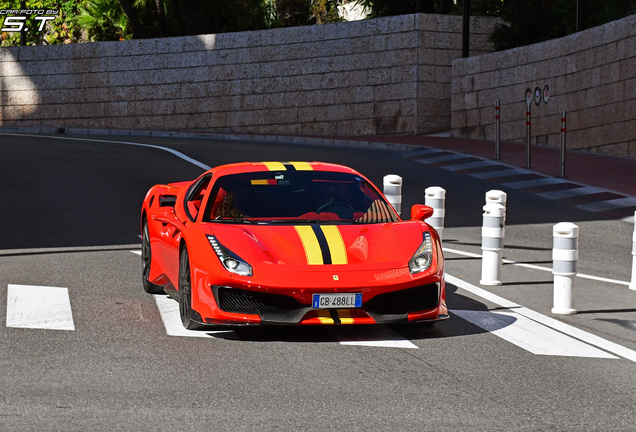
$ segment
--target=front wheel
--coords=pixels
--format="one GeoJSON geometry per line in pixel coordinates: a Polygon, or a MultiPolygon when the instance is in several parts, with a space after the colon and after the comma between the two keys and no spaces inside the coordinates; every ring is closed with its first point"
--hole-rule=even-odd
{"type": "Polygon", "coordinates": [[[149,232],[147,220],[144,219],[142,231],[142,249],[141,253],[142,269],[142,282],[144,290],[148,293],[153,294],[163,294],[164,291],[162,286],[154,284],[149,281],[150,270],[152,259],[151,247],[149,237],[149,232]]]}
{"type": "Polygon", "coordinates": [[[191,300],[192,296],[191,287],[191,275],[189,257],[187,248],[184,246],[181,252],[179,270],[179,279],[178,296],[179,310],[182,323],[185,328],[190,330],[194,330],[202,328],[202,325],[192,320],[192,315],[191,300]]]}

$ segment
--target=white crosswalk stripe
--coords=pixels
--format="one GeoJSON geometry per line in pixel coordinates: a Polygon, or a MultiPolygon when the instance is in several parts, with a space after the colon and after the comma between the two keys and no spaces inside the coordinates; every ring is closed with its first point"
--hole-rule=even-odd
{"type": "Polygon", "coordinates": [[[7,301],[6,327],[59,330],[75,330],[69,295],[67,288],[8,284],[7,301]]]}
{"type": "Polygon", "coordinates": [[[410,157],[420,156],[422,155],[441,154],[445,153],[444,151],[436,149],[428,148],[424,148],[426,149],[418,150],[408,153],[409,158],[410,157]]]}
{"type": "Polygon", "coordinates": [[[556,178],[546,177],[544,178],[529,180],[512,182],[508,183],[504,183],[503,186],[511,187],[520,189],[525,188],[555,184],[568,183],[566,180],[556,178]]]}
{"type": "Polygon", "coordinates": [[[587,186],[559,178],[547,176],[527,169],[519,168],[495,161],[476,156],[454,152],[449,150],[442,150],[431,148],[424,148],[415,151],[403,154],[404,157],[420,163],[433,164],[457,160],[457,163],[446,163],[440,168],[455,172],[486,167],[498,167],[499,169],[473,173],[466,173],[466,175],[483,180],[496,181],[504,177],[519,175],[531,175],[537,177],[526,180],[513,181],[501,184],[501,186],[517,189],[524,189],[544,186],[563,185],[571,188],[536,193],[537,196],[553,200],[561,200],[569,198],[580,197],[584,199],[588,195],[610,193],[623,197],[607,200],[607,195],[599,197],[596,201],[577,205],[573,203],[569,204],[580,209],[593,212],[618,211],[618,217],[629,222],[633,222],[634,214],[628,214],[631,208],[636,207],[636,197],[623,194],[596,187],[587,186]],[[469,158],[476,159],[473,161],[465,161],[469,158]]]}
{"type": "Polygon", "coordinates": [[[456,171],[469,169],[480,168],[490,166],[496,166],[498,165],[488,161],[477,161],[475,162],[470,162],[457,164],[446,166],[444,168],[451,171],[456,171]]]}
{"type": "MultiPolygon", "coordinates": [[[[193,337],[206,338],[214,337],[215,331],[204,331],[188,330],[183,327],[179,313],[179,304],[171,298],[165,295],[153,295],[154,299],[156,303],[162,319],[167,334],[171,336],[193,337]]],[[[222,332],[227,333],[227,331],[222,332]]]]}
{"type": "Polygon", "coordinates": [[[427,163],[427,164],[448,161],[458,159],[464,159],[467,157],[466,156],[455,154],[451,154],[449,155],[435,156],[427,158],[423,158],[417,159],[418,162],[427,163]]]}
{"type": "Polygon", "coordinates": [[[621,198],[612,200],[602,201],[586,204],[576,206],[581,209],[596,212],[631,207],[636,206],[636,198],[621,198]]]}
{"type": "Polygon", "coordinates": [[[501,170],[484,172],[480,173],[469,174],[470,176],[475,177],[481,179],[489,179],[494,178],[505,177],[515,175],[527,174],[526,170],[516,169],[503,169],[501,170]]]}
{"type": "Polygon", "coordinates": [[[536,194],[539,196],[550,199],[562,199],[593,194],[605,192],[603,190],[595,187],[579,187],[577,188],[568,189],[564,190],[541,193],[536,194]]]}

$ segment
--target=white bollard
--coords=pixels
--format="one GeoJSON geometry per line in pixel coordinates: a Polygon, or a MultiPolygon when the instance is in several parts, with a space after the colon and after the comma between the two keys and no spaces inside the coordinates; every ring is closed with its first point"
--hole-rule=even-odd
{"type": "Polygon", "coordinates": [[[401,214],[402,194],[402,178],[397,175],[390,174],[383,177],[383,192],[385,196],[394,208],[398,214],[401,214]]]}
{"type": "Polygon", "coordinates": [[[440,187],[435,186],[425,189],[425,205],[432,207],[434,211],[432,216],[424,221],[433,227],[438,233],[441,241],[444,227],[445,209],[445,196],[446,190],[440,187]]]}
{"type": "Polygon", "coordinates": [[[482,274],[480,284],[493,286],[502,284],[501,277],[501,271],[503,248],[503,241],[505,234],[505,208],[501,204],[489,203],[484,206],[482,233],[482,274]]]}
{"type": "Polygon", "coordinates": [[[577,273],[578,247],[579,227],[573,223],[563,222],[553,226],[553,250],[552,254],[553,260],[554,292],[552,313],[568,315],[578,313],[574,307],[574,294],[575,278],[577,273]]]}
{"type": "MultiPolygon", "coordinates": [[[[500,190],[489,190],[485,196],[486,204],[490,203],[494,203],[499,204],[506,208],[507,202],[507,194],[500,190]]],[[[505,224],[506,216],[504,212],[504,222],[505,224]]]]}
{"type": "Polygon", "coordinates": [[[636,290],[636,211],[635,213],[634,218],[635,228],[634,226],[633,243],[632,254],[633,258],[632,265],[632,273],[631,282],[629,286],[630,290],[636,290]]]}

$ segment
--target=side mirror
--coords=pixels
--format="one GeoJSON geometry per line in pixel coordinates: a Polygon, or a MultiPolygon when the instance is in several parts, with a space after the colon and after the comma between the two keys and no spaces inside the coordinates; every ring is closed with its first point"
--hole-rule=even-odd
{"type": "Polygon", "coordinates": [[[414,204],[411,209],[411,220],[420,220],[424,221],[424,220],[429,218],[433,216],[434,211],[432,207],[420,204],[414,204]]]}

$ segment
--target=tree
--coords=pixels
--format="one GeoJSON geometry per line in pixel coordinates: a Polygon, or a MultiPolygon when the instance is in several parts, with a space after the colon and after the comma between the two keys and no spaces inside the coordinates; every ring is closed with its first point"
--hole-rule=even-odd
{"type": "MultiPolygon", "coordinates": [[[[40,0],[38,1],[28,1],[26,6],[30,9],[59,10],[59,13],[54,20],[46,21],[41,31],[39,29],[42,23],[35,20],[33,15],[27,18],[25,22],[25,28],[29,28],[29,31],[25,33],[27,45],[46,44],[58,44],[76,42],[82,39],[82,32],[80,27],[75,23],[74,18],[78,12],[78,8],[79,0],[40,0]]],[[[20,33],[6,31],[1,34],[1,46],[11,46],[20,45],[20,33]]],[[[0,10],[11,10],[20,9],[20,0],[0,1],[0,10]]],[[[8,15],[0,16],[0,22],[2,25],[8,15]]]]}
{"type": "MultiPolygon", "coordinates": [[[[497,50],[508,49],[540,42],[568,35],[576,32],[576,1],[572,0],[510,0],[502,15],[506,23],[497,26],[491,38],[497,50]]],[[[585,28],[601,25],[636,13],[636,0],[585,0],[585,28]]]]}

